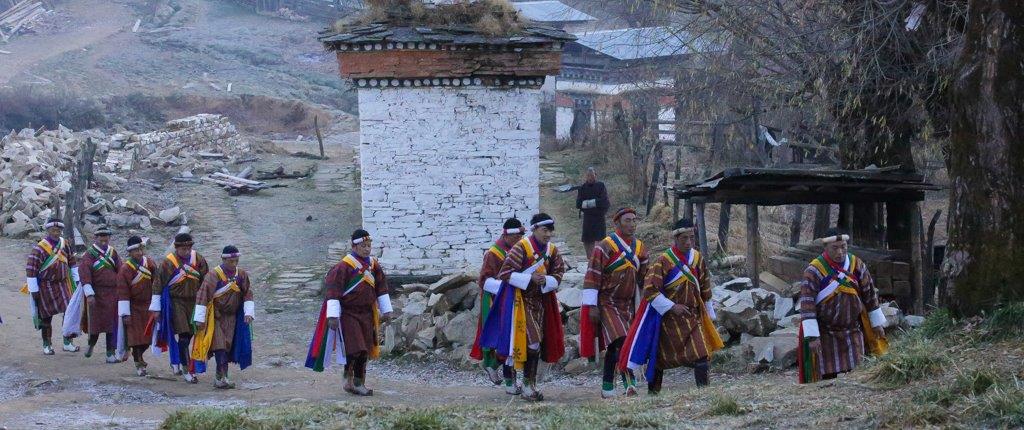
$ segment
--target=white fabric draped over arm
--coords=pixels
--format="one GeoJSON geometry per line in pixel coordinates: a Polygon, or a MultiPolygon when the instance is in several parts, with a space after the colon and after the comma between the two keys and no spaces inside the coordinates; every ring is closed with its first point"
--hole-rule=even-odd
{"type": "Polygon", "coordinates": [[[659,314],[663,315],[669,311],[675,304],[675,303],[666,297],[662,294],[657,295],[651,303],[654,308],[659,314]]]}
{"type": "Polygon", "coordinates": [[[327,301],[326,317],[331,318],[336,318],[340,317],[341,311],[340,301],[332,299],[327,301]]]}
{"type": "Polygon", "coordinates": [[[389,294],[384,294],[377,297],[378,305],[378,309],[381,314],[385,314],[389,313],[393,311],[392,305],[389,294]]]}

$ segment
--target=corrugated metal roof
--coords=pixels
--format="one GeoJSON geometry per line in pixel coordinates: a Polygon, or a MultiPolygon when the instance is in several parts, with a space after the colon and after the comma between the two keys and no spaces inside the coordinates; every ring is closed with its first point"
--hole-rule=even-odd
{"type": "Polygon", "coordinates": [[[661,57],[708,51],[711,44],[700,40],[693,40],[689,33],[673,31],[667,27],[646,27],[636,28],[597,31],[578,33],[576,42],[586,47],[620,60],[629,60],[661,57]]]}
{"type": "Polygon", "coordinates": [[[527,18],[536,22],[550,23],[565,22],[572,22],[595,21],[596,18],[556,0],[543,0],[537,1],[516,2],[512,4],[521,14],[527,18]]]}

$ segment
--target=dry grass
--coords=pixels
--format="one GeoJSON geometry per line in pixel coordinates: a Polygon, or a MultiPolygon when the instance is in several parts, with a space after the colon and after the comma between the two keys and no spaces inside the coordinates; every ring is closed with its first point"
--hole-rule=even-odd
{"type": "Polygon", "coordinates": [[[417,0],[367,0],[368,6],[362,14],[353,20],[340,20],[335,23],[334,31],[343,32],[352,27],[381,22],[396,26],[461,27],[469,27],[482,34],[494,37],[511,36],[520,33],[526,21],[507,0],[481,0],[475,1],[463,0],[450,4],[428,6],[417,0]]]}

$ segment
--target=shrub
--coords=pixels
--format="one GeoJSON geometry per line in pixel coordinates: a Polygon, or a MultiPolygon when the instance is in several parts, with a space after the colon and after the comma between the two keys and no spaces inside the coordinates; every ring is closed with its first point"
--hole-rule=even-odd
{"type": "Polygon", "coordinates": [[[930,375],[937,374],[948,361],[945,352],[935,342],[915,337],[908,337],[890,349],[889,353],[873,360],[872,364],[867,370],[868,380],[888,386],[893,387],[924,378],[930,375]]]}
{"type": "Polygon", "coordinates": [[[717,395],[712,398],[711,404],[706,412],[706,415],[713,416],[730,415],[732,416],[745,414],[747,412],[734,397],[726,395],[717,395]]]}
{"type": "Polygon", "coordinates": [[[85,129],[103,126],[106,120],[100,106],[95,100],[83,98],[65,89],[52,90],[29,86],[21,86],[7,89],[0,89],[0,130],[17,130],[30,127],[37,128],[44,126],[49,129],[54,129],[61,125],[74,129],[85,129]]]}

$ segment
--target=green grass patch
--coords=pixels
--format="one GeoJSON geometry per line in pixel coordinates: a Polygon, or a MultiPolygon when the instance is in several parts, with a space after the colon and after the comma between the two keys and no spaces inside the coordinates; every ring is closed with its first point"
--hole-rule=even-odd
{"type": "Polygon", "coordinates": [[[917,328],[916,333],[925,338],[930,339],[936,339],[948,334],[956,328],[957,323],[948,309],[942,308],[934,311],[926,317],[924,322],[921,326],[917,328]]]}
{"type": "Polygon", "coordinates": [[[736,398],[728,395],[717,395],[712,398],[711,403],[705,414],[709,416],[735,416],[747,413],[747,410],[739,402],[736,398]]]}
{"type": "Polygon", "coordinates": [[[970,409],[982,422],[990,423],[1000,427],[1017,428],[1024,426],[1024,391],[1018,381],[1017,385],[995,387],[979,399],[970,409]]]}
{"type": "Polygon", "coordinates": [[[897,342],[888,354],[872,359],[866,370],[868,380],[889,387],[896,387],[914,381],[939,374],[948,362],[947,353],[938,342],[914,336],[910,336],[897,342]]]}
{"type": "Polygon", "coordinates": [[[990,317],[986,319],[983,326],[987,333],[987,338],[991,340],[1001,340],[1013,338],[1018,338],[1024,336],[1024,302],[1010,303],[993,311],[990,317]]]}
{"type": "Polygon", "coordinates": [[[449,423],[436,411],[430,410],[420,410],[398,415],[392,423],[391,428],[395,430],[445,430],[457,428],[449,423]]]}

